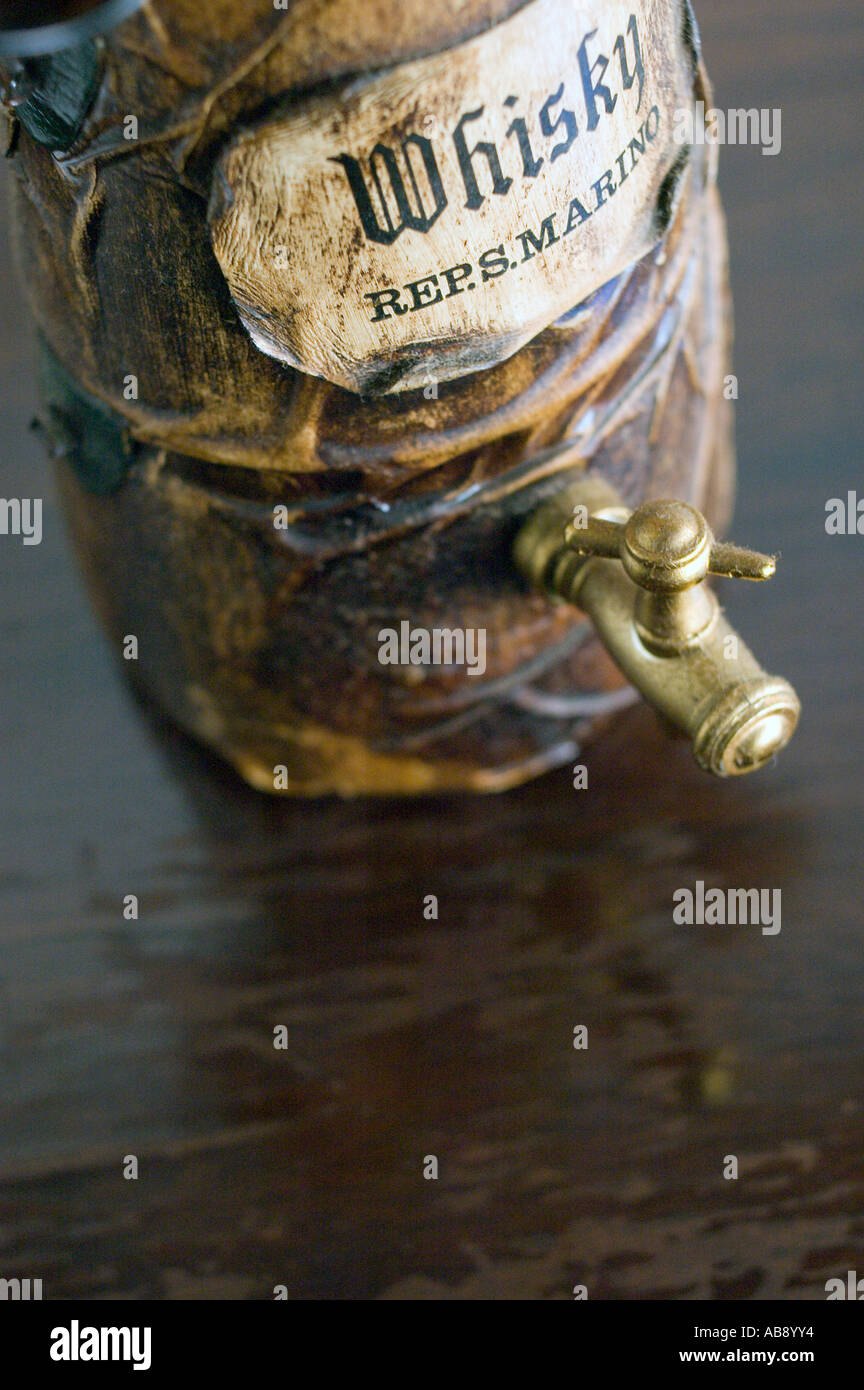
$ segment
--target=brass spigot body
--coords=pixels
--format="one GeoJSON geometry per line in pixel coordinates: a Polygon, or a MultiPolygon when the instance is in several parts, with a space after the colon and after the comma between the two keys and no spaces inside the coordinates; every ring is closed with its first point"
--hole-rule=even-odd
{"type": "Polygon", "coordinates": [[[703,769],[720,777],[758,770],[790,741],[801,708],[795,691],[784,678],[767,675],[726,619],[706,580],[708,574],[756,580],[768,579],[776,570],[773,557],[715,541],[704,516],[686,502],[664,499],[647,502],[631,513],[607,484],[583,477],[538,510],[520,530],[514,554],[528,580],[560,599],[576,605],[590,617],[609,652],[630,681],[662,716],[690,739],[696,760],[703,769]]]}

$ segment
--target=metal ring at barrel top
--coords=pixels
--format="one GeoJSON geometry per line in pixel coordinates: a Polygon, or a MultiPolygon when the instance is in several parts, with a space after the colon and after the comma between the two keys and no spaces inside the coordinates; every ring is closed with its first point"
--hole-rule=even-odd
{"type": "Polygon", "coordinates": [[[0,55],[23,58],[40,56],[67,49],[108,31],[142,7],[144,0],[48,0],[35,4],[30,0],[13,0],[0,8],[0,55]]]}

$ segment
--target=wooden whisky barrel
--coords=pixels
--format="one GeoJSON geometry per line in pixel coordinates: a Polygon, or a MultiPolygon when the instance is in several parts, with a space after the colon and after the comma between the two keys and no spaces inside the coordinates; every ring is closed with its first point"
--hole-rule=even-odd
{"type": "Polygon", "coordinates": [[[560,0],[374,3],[200,4],[156,0],[105,36],[41,61],[12,111],[18,252],[40,333],[44,419],[70,524],[95,603],[117,650],[133,634],[139,655],[123,667],[178,723],[221,752],[257,787],[305,794],[500,789],[574,757],[595,722],[621,703],[620,678],[579,613],[528,591],[511,559],[520,522],[579,468],[601,474],[632,504],[652,495],[679,495],[723,525],[732,490],[731,404],[723,397],[730,342],[725,241],[710,146],[674,144],[675,111],[709,97],[688,6],[605,4],[595,25],[590,8],[560,0]],[[405,657],[413,633],[483,634],[483,665],[405,657]],[[400,659],[381,660],[390,632],[398,635],[400,659]]]}

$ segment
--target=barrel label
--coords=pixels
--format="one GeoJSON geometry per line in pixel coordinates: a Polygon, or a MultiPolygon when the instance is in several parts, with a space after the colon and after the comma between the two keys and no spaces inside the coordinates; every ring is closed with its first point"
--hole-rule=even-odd
{"type": "Polygon", "coordinates": [[[214,249],[243,322],[262,352],[354,391],[371,393],[412,389],[495,365],[648,251],[664,232],[688,154],[674,138],[675,113],[692,104],[693,61],[683,0],[574,3],[570,0],[533,0],[508,20],[452,50],[408,63],[306,102],[235,137],[217,166],[209,215],[214,249]]]}

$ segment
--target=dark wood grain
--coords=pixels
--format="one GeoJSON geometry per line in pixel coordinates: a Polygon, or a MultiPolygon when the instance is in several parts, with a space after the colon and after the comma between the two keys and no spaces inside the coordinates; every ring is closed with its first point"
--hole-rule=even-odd
{"type": "Polygon", "coordinates": [[[805,707],[799,736],[774,769],[734,785],[708,782],[638,707],[586,752],[590,790],[573,791],[566,770],[499,798],[300,803],[264,800],[134,702],[95,628],[61,528],[50,472],[28,424],[36,409],[30,336],[3,237],[4,329],[0,342],[2,494],[46,498],[45,541],[35,548],[1,536],[0,977],[0,1276],[43,1277],[46,1298],[269,1298],[280,1283],[295,1297],[567,1298],[578,1281],[596,1298],[823,1298],[825,1279],[864,1267],[862,867],[862,538],[825,535],[825,500],[860,485],[862,23],[847,0],[700,0],[704,47],[720,106],[782,107],[783,149],[775,159],[747,146],[720,152],[736,300],[740,486],[734,538],[783,553],[778,577],[764,588],[724,588],[729,613],[767,665],[795,680],[805,707]],[[672,892],[701,878],[715,886],[781,888],[782,932],[673,926],[672,892]],[[122,898],[139,894],[140,920],[123,920],[122,898]],[[423,920],[423,895],[439,896],[439,921],[423,920]],[[139,1156],[138,1182],[122,1179],[125,1154],[139,1156]],[[739,1157],[739,1180],[722,1179],[726,1154],[739,1157]],[[578,1023],[589,1027],[588,1051],[571,1047],[578,1023]],[[423,1159],[438,1157],[439,1180],[423,1180],[423,1159]],[[271,1045],[277,1024],[288,1027],[288,1050],[271,1045]]]}

